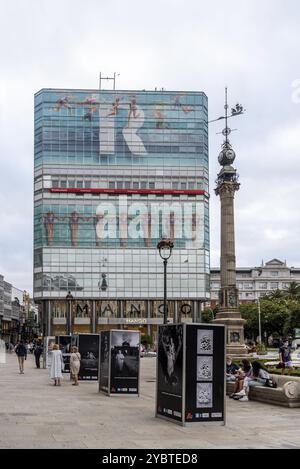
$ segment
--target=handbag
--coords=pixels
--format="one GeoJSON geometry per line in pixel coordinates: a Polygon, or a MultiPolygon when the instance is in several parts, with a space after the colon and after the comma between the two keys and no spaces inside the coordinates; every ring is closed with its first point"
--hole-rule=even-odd
{"type": "Polygon", "coordinates": [[[277,388],[277,383],[271,379],[266,379],[266,381],[264,385],[265,386],[271,388],[277,388]]]}
{"type": "Polygon", "coordinates": [[[283,362],[280,362],[276,365],[276,369],[280,369],[285,368],[285,364],[283,362]]]}

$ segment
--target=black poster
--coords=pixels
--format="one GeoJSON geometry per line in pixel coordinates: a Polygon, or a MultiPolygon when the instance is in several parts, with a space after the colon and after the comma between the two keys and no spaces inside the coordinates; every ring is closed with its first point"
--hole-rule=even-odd
{"type": "Polygon", "coordinates": [[[159,326],[158,337],[157,375],[157,406],[156,410],[157,414],[182,422],[183,377],[183,324],[173,325],[159,326]]]}
{"type": "Polygon", "coordinates": [[[225,421],[224,408],[224,392],[225,360],[224,354],[225,346],[224,327],[220,326],[207,325],[186,324],[186,388],[185,411],[185,422],[214,421],[225,421]]]}
{"type": "Polygon", "coordinates": [[[79,375],[79,379],[84,380],[98,380],[98,367],[99,345],[99,334],[78,334],[79,350],[80,355],[81,353],[81,358],[79,375]]]}
{"type": "Polygon", "coordinates": [[[137,331],[125,331],[121,330],[119,331],[111,331],[111,365],[110,388],[110,394],[139,394],[139,367],[140,333],[137,331]]]}
{"type": "Polygon", "coordinates": [[[61,336],[56,336],[56,342],[59,346],[60,349],[62,353],[64,364],[64,368],[63,372],[69,373],[70,371],[70,364],[71,344],[71,336],[67,335],[63,335],[61,336]]]}
{"type": "Polygon", "coordinates": [[[108,385],[109,375],[109,358],[110,346],[109,342],[110,338],[110,331],[102,331],[100,337],[100,355],[99,378],[99,390],[103,391],[108,392],[109,388],[108,389],[109,383],[108,385]]]}

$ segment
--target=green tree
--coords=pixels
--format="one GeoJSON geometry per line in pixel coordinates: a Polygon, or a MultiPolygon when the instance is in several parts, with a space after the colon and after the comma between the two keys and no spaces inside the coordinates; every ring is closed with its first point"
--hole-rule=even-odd
{"type": "Polygon", "coordinates": [[[291,282],[288,287],[284,288],[283,293],[283,294],[286,298],[291,299],[299,300],[300,298],[300,284],[296,282],[291,282]]]}
{"type": "MultiPolygon", "coordinates": [[[[260,300],[262,334],[267,333],[267,338],[271,335],[276,335],[283,336],[284,334],[285,323],[289,316],[289,309],[287,303],[284,299],[271,299],[270,297],[260,300]]],[[[240,309],[242,316],[246,321],[245,326],[245,337],[249,339],[255,340],[259,334],[258,315],[258,307],[257,303],[248,303],[246,304],[241,304],[240,309]]]]}

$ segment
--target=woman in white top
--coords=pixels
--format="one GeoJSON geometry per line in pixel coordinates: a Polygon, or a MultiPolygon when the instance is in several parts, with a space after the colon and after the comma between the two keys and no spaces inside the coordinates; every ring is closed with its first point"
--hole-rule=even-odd
{"type": "Polygon", "coordinates": [[[58,343],[53,345],[52,354],[52,359],[50,371],[50,375],[51,379],[54,379],[54,383],[55,387],[56,385],[60,386],[61,385],[60,380],[62,377],[63,360],[62,353],[59,349],[58,343]]]}
{"type": "Polygon", "coordinates": [[[72,350],[70,357],[70,367],[71,375],[74,379],[74,381],[73,385],[78,386],[78,376],[80,368],[80,364],[81,356],[79,352],[78,353],[78,349],[75,345],[74,347],[73,345],[72,350]]]}

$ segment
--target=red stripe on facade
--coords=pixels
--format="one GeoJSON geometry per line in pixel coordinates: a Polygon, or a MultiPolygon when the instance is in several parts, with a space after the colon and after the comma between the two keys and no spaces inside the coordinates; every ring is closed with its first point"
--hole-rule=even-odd
{"type": "Polygon", "coordinates": [[[204,195],[206,194],[204,190],[183,190],[161,189],[115,189],[77,188],[51,188],[49,192],[56,193],[91,193],[102,194],[100,193],[109,194],[142,194],[149,195],[147,194],[170,195],[204,195]]]}

